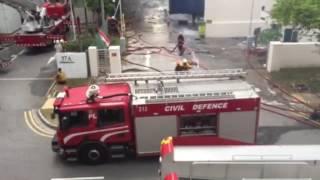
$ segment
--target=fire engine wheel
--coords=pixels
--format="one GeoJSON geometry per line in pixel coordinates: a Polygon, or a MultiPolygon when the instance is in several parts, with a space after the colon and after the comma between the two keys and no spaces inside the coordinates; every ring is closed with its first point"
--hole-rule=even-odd
{"type": "Polygon", "coordinates": [[[104,163],[107,157],[107,151],[105,147],[103,145],[95,143],[91,143],[89,144],[85,144],[80,147],[79,156],[79,160],[84,163],[93,165],[98,164],[104,163]]]}

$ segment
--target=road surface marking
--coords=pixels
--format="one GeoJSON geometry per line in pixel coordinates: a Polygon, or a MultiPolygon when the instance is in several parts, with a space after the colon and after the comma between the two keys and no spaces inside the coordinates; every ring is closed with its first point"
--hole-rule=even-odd
{"type": "Polygon", "coordinates": [[[56,57],[54,56],[52,57],[50,57],[47,63],[47,65],[51,64],[52,62],[56,61],[56,57]]]}
{"type": "Polygon", "coordinates": [[[25,121],[30,130],[31,130],[38,135],[49,138],[51,138],[54,136],[52,135],[51,135],[44,133],[37,129],[37,127],[32,120],[33,119],[28,113],[31,111],[27,112],[29,111],[25,111],[24,114],[25,121]]]}
{"type": "Polygon", "coordinates": [[[26,51],[24,49],[19,52],[19,53],[11,55],[11,60],[9,60],[13,62],[14,61],[21,55],[26,51]]]}
{"type": "Polygon", "coordinates": [[[53,78],[35,78],[29,77],[31,78],[0,78],[0,81],[29,81],[44,80],[53,80],[53,78]]]}
{"type": "Polygon", "coordinates": [[[22,55],[25,51],[25,49],[21,50],[17,55],[19,56],[22,55]]]}
{"type": "Polygon", "coordinates": [[[38,132],[38,131],[33,128],[29,121],[28,115],[27,112],[24,112],[25,123],[26,123],[30,130],[31,130],[38,135],[46,137],[47,136],[43,134],[38,132]]]}
{"type": "Polygon", "coordinates": [[[34,119],[31,111],[28,111],[29,119],[34,128],[39,132],[50,137],[53,137],[54,135],[54,131],[47,131],[40,126],[39,126],[38,122],[37,124],[35,119],[34,119]]]}
{"type": "Polygon", "coordinates": [[[101,177],[81,177],[67,178],[53,178],[50,180],[104,180],[104,177],[100,176],[101,177]]]}

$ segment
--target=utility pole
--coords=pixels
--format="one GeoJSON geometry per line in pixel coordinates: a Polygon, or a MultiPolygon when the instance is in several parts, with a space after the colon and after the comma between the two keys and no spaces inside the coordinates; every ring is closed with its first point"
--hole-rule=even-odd
{"type": "Polygon", "coordinates": [[[76,34],[76,29],[74,15],[73,7],[72,0],[69,0],[70,4],[71,14],[71,18],[73,33],[73,40],[75,41],[77,39],[76,34]]]}
{"type": "Polygon", "coordinates": [[[105,17],[105,9],[104,0],[100,0],[101,13],[102,19],[102,27],[101,28],[103,31],[104,32],[107,34],[108,34],[108,29],[105,17]]]}
{"type": "MultiPolygon", "coordinates": [[[[119,0],[115,11],[115,15],[113,16],[117,16],[116,15],[119,7],[120,9],[120,47],[121,53],[125,52],[126,50],[126,40],[124,36],[125,28],[124,16],[122,8],[122,0],[119,0]]],[[[116,1],[117,0],[113,0],[114,4],[116,1]]]]}
{"type": "MultiPolygon", "coordinates": [[[[122,0],[119,0],[118,3],[117,8],[116,6],[115,15],[114,15],[115,17],[118,11],[118,7],[120,10],[120,32],[121,30],[120,34],[122,38],[124,35],[123,31],[124,32],[125,31],[124,28],[125,23],[124,22],[124,17],[122,9],[122,0]]],[[[114,4],[116,1],[117,0],[113,0],[114,4]]]]}
{"type": "Polygon", "coordinates": [[[120,6],[120,19],[121,27],[120,25],[121,31],[121,37],[125,36],[124,35],[124,17],[122,9],[122,0],[119,0],[120,6]]]}
{"type": "Polygon", "coordinates": [[[247,40],[247,47],[248,51],[250,47],[250,40],[252,31],[253,21],[252,23],[253,19],[253,13],[255,4],[255,0],[252,0],[251,3],[250,18],[249,26],[249,30],[247,40]]]}

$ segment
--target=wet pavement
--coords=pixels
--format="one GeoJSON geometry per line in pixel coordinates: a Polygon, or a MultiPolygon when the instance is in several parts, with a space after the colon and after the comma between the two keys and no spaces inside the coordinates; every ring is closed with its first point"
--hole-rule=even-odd
{"type": "MultiPolygon", "coordinates": [[[[142,7],[136,17],[131,17],[131,19],[136,19],[136,23],[130,24],[127,30],[131,37],[129,40],[129,51],[138,47],[142,48],[140,50],[131,52],[126,56],[126,59],[141,66],[129,64],[124,65],[124,71],[151,71],[155,70],[144,66],[151,66],[161,71],[173,70],[175,66],[175,62],[182,57],[177,56],[177,52],[171,53],[163,48],[159,50],[159,47],[164,47],[170,50],[174,48],[179,31],[185,36],[186,42],[186,46],[195,53],[195,57],[187,53],[183,56],[191,60],[199,60],[200,64],[199,69],[215,69],[238,68],[242,68],[248,72],[247,81],[255,87],[261,97],[264,104],[282,108],[297,108],[297,105],[292,106],[292,98],[288,97],[272,86],[261,74],[267,76],[264,65],[266,62],[266,56],[256,56],[252,55],[248,56],[246,49],[246,39],[242,38],[210,38],[200,39],[198,35],[197,26],[192,25],[190,16],[184,15],[172,15],[167,19],[164,9],[168,9],[167,1],[158,1],[134,0],[140,3],[142,7]],[[188,25],[180,25],[178,21],[188,21],[188,25]],[[169,18],[171,23],[166,23],[169,18]],[[143,47],[150,47],[144,49],[143,47]]],[[[277,110],[277,112],[281,112],[284,116],[269,112],[261,109],[258,142],[260,144],[294,144],[319,143],[320,131],[310,126],[293,119],[298,117],[295,114],[277,110]]],[[[194,66],[193,70],[197,70],[198,68],[194,66]]]]}
{"type": "MultiPolygon", "coordinates": [[[[97,176],[103,176],[107,179],[118,180],[155,180],[160,178],[157,172],[159,164],[157,158],[150,158],[134,159],[112,162],[98,166],[87,166],[76,163],[67,163],[57,158],[50,148],[50,139],[38,136],[29,129],[25,122],[24,111],[39,107],[43,101],[47,88],[52,81],[36,79],[41,77],[52,77],[56,69],[53,65],[47,65],[47,60],[54,54],[53,50],[40,53],[28,52],[18,58],[11,71],[0,74],[0,91],[0,119],[2,124],[0,128],[0,140],[2,144],[0,156],[0,177],[8,179],[26,179],[39,180],[55,178],[63,178],[97,176]],[[36,78],[23,81],[18,78],[36,78]]],[[[136,8],[131,9],[132,14],[140,15],[140,21],[133,21],[130,30],[134,38],[129,38],[131,48],[151,46],[150,48],[132,52],[126,58],[130,61],[144,66],[126,64],[124,69],[139,71],[153,71],[145,66],[151,66],[160,70],[172,70],[178,57],[176,52],[171,54],[166,49],[157,47],[162,46],[171,49],[175,46],[176,34],[181,31],[186,35],[188,47],[194,50],[196,58],[200,60],[201,68],[215,69],[226,68],[245,68],[248,72],[247,80],[256,87],[263,99],[263,102],[281,106],[285,106],[281,99],[285,99],[275,90],[269,86],[267,82],[257,75],[255,71],[247,64],[243,39],[212,39],[198,40],[196,28],[191,25],[179,26],[177,19],[189,18],[185,16],[173,16],[169,27],[164,20],[162,10],[166,5],[167,1],[133,0],[123,0],[128,2],[136,8]]],[[[258,137],[258,144],[306,144],[313,143],[320,144],[320,131],[316,129],[289,118],[261,110],[258,137]]],[[[250,59],[249,61],[263,71],[263,59],[250,59]]],[[[186,58],[192,58],[188,54],[186,58]]]]}

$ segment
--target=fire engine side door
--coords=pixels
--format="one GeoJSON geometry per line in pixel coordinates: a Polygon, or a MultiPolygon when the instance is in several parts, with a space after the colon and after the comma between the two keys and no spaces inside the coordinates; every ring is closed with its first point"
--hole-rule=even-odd
{"type": "Polygon", "coordinates": [[[128,112],[128,109],[124,106],[110,106],[106,107],[98,108],[97,113],[97,121],[96,125],[98,130],[100,130],[99,137],[101,142],[116,143],[122,143],[130,141],[131,137],[130,136],[128,112]]]}

